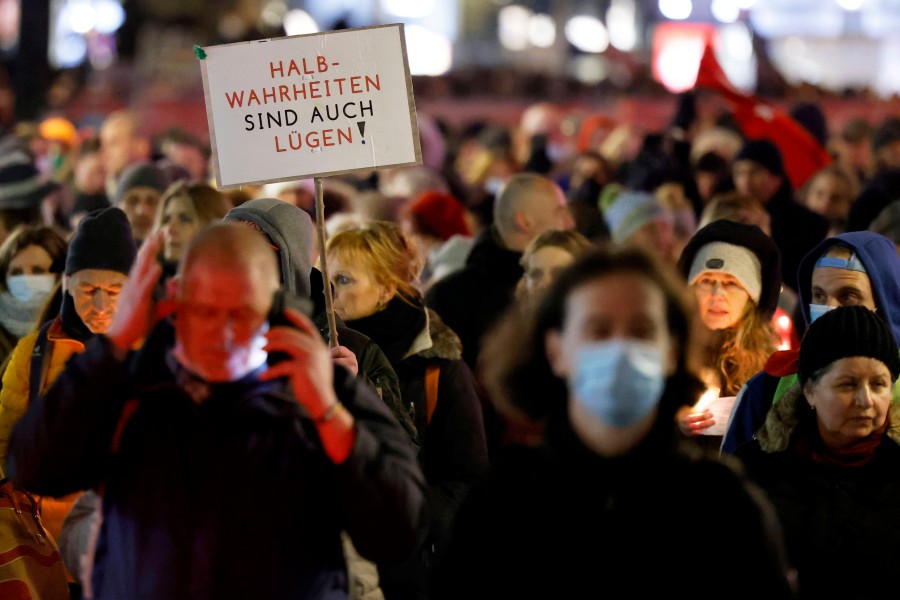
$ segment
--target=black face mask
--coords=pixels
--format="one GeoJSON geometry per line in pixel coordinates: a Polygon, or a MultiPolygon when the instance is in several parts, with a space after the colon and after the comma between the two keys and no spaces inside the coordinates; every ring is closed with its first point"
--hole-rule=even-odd
{"type": "Polygon", "coordinates": [[[66,292],[63,295],[63,300],[60,313],[62,329],[68,336],[83,343],[90,339],[93,334],[84,323],[76,311],[74,304],[74,300],[70,293],[66,292]]]}

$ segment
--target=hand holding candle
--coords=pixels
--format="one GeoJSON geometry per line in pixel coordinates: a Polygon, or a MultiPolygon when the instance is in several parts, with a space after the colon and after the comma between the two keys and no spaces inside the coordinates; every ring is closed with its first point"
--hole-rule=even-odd
{"type": "Polygon", "coordinates": [[[710,387],[700,398],[693,407],[683,407],[677,416],[679,427],[685,435],[714,435],[721,436],[725,434],[731,413],[736,397],[732,396],[724,397],[719,397],[720,389],[715,387],[710,387]]]}
{"type": "Polygon", "coordinates": [[[713,413],[708,407],[717,399],[720,392],[719,388],[715,387],[710,387],[704,393],[693,407],[684,407],[679,410],[676,418],[680,429],[685,435],[692,436],[704,434],[708,429],[716,424],[713,413]]]}

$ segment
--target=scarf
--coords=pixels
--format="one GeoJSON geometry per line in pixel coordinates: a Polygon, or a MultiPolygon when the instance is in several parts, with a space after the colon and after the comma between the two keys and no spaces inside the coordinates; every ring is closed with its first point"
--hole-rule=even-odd
{"type": "Polygon", "coordinates": [[[63,331],[71,338],[84,343],[88,341],[93,335],[77,313],[74,304],[74,299],[67,291],[63,295],[63,300],[60,312],[61,324],[63,331]]]}
{"type": "Polygon", "coordinates": [[[798,423],[795,435],[792,440],[793,448],[800,457],[816,464],[845,468],[863,467],[873,459],[885,433],[889,430],[890,419],[886,418],[882,427],[863,438],[845,447],[836,449],[826,446],[822,440],[818,430],[817,420],[812,410],[809,415],[798,423]]]}
{"type": "Polygon", "coordinates": [[[414,306],[396,295],[383,309],[369,316],[346,322],[347,326],[360,332],[372,339],[382,350],[392,365],[399,363],[405,356],[414,341],[424,328],[427,322],[424,304],[421,299],[417,299],[414,306]]]}
{"type": "Polygon", "coordinates": [[[3,327],[17,338],[22,338],[33,330],[48,299],[48,297],[34,298],[27,302],[23,302],[17,299],[8,291],[2,291],[0,295],[0,323],[3,327]]]}

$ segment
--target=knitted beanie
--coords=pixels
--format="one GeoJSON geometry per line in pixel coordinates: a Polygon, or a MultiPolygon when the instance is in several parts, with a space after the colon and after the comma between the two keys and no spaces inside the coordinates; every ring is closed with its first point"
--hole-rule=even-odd
{"type": "Polygon", "coordinates": [[[723,273],[733,276],[748,293],[754,304],[758,304],[762,288],[761,271],[761,265],[759,259],[747,248],[724,242],[712,242],[704,246],[697,252],[690,269],[687,280],[689,285],[693,285],[699,277],[708,272],[715,273],[723,273]]]}
{"type": "Polygon", "coordinates": [[[861,306],[845,306],[829,311],[811,323],[801,343],[799,358],[799,378],[802,384],[809,380],[815,372],[842,358],[851,357],[870,357],[882,362],[889,369],[893,382],[900,376],[900,357],[897,344],[891,330],[887,324],[877,313],[861,306]]]}
{"type": "Polygon", "coordinates": [[[728,220],[716,220],[698,230],[686,245],[678,262],[679,270],[690,284],[704,271],[725,272],[737,278],[753,299],[758,312],[767,318],[771,317],[777,307],[782,283],[780,254],[773,240],[755,225],[742,224],[728,220]]]}
{"type": "Polygon", "coordinates": [[[746,142],[735,157],[733,161],[735,163],[742,160],[749,160],[759,164],[775,175],[785,176],[786,174],[784,169],[782,156],[780,151],[776,145],[767,139],[758,139],[746,142]]]}
{"type": "Polygon", "coordinates": [[[29,209],[39,207],[44,198],[61,186],[41,174],[33,164],[15,162],[9,165],[5,160],[0,162],[0,209],[29,209]]]}
{"type": "Polygon", "coordinates": [[[136,249],[132,235],[131,227],[124,212],[117,207],[110,207],[99,211],[90,213],[81,220],[69,244],[64,274],[69,275],[85,269],[95,269],[116,271],[127,275],[135,259],[136,249]]]}
{"type": "Polygon", "coordinates": [[[608,226],[613,242],[617,244],[623,243],[643,226],[664,214],[664,210],[654,195],[645,192],[631,191],[625,190],[618,194],[608,207],[604,209],[603,216],[608,226]]]}
{"type": "Polygon", "coordinates": [[[119,177],[114,198],[116,204],[121,202],[125,196],[131,189],[139,187],[146,187],[151,188],[163,193],[167,187],[168,181],[165,173],[158,167],[151,163],[139,163],[128,166],[119,177]]]}
{"type": "Polygon", "coordinates": [[[426,191],[418,196],[409,206],[410,213],[419,232],[436,237],[444,241],[455,235],[469,236],[470,232],[465,218],[465,208],[456,198],[448,194],[434,191],[426,191]]]}

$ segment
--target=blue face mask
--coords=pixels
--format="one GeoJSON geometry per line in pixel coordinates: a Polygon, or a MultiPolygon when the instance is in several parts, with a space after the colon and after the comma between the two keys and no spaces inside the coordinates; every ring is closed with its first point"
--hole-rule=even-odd
{"type": "Polygon", "coordinates": [[[587,344],[577,351],[572,385],[575,396],[601,422],[614,427],[627,427],[636,423],[646,416],[658,403],[662,395],[665,382],[662,353],[657,345],[640,340],[628,339],[587,344]]]}
{"type": "Polygon", "coordinates": [[[815,304],[809,303],[810,319],[810,324],[826,313],[836,308],[831,306],[825,305],[815,304]]]}

